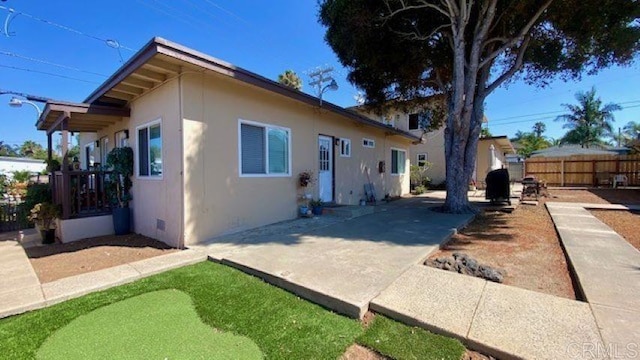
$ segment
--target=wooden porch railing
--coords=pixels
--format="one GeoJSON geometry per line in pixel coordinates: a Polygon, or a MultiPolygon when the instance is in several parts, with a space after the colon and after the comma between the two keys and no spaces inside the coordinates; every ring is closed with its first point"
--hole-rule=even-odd
{"type": "Polygon", "coordinates": [[[52,188],[52,193],[54,202],[62,207],[62,219],[67,219],[83,217],[96,216],[110,214],[111,210],[105,189],[105,181],[111,174],[111,172],[105,171],[57,171],[52,176],[50,181],[52,188]]]}

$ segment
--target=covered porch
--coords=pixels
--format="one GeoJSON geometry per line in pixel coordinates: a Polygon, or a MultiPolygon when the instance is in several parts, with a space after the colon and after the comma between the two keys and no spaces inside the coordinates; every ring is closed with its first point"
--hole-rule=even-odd
{"type": "Polygon", "coordinates": [[[46,105],[36,125],[38,130],[47,131],[47,145],[48,165],[52,162],[54,151],[53,136],[57,131],[62,135],[61,142],[61,149],[62,159],[60,169],[50,171],[50,184],[54,203],[62,207],[61,220],[100,216],[111,214],[111,208],[106,194],[105,183],[111,173],[98,164],[80,169],[79,164],[71,161],[68,157],[70,136],[74,133],[94,133],[117,123],[130,116],[130,110],[124,107],[50,101],[46,105]]]}

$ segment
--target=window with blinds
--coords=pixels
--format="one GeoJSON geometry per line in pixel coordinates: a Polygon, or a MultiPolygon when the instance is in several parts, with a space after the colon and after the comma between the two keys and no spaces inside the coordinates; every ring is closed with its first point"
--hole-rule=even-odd
{"type": "Polygon", "coordinates": [[[240,149],[240,162],[241,176],[290,176],[290,130],[288,129],[252,122],[240,121],[239,133],[240,149]]]}
{"type": "Polygon", "coordinates": [[[405,173],[406,161],[406,151],[398,149],[391,149],[391,175],[400,175],[405,173]]]}

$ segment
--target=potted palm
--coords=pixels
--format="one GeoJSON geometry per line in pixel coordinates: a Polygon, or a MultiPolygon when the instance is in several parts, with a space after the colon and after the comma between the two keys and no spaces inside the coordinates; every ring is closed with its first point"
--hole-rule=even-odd
{"type": "Polygon", "coordinates": [[[131,211],[129,207],[129,203],[132,199],[130,191],[132,185],[131,178],[133,171],[133,150],[129,147],[115,148],[108,154],[106,161],[106,165],[112,172],[106,184],[107,195],[112,209],[112,213],[115,235],[123,235],[130,232],[131,216],[131,211]]]}
{"type": "Polygon", "coordinates": [[[321,199],[314,199],[310,201],[309,200],[309,205],[311,208],[313,214],[318,216],[321,215],[322,215],[324,205],[321,199]]]}
{"type": "Polygon", "coordinates": [[[34,223],[39,229],[43,245],[44,244],[51,244],[55,242],[55,221],[59,215],[59,210],[57,206],[52,203],[44,202],[35,205],[31,210],[28,219],[34,223]]]}

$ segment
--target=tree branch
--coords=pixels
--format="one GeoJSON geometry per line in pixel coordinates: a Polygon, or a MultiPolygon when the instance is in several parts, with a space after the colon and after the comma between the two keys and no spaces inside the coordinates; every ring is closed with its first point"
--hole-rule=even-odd
{"type": "Polygon", "coordinates": [[[534,15],[530,20],[521,30],[516,36],[496,50],[488,55],[480,64],[480,67],[482,67],[510,48],[517,44],[517,42],[525,37],[529,31],[542,15],[554,0],[547,0],[534,15]]]}
{"type": "Polygon", "coordinates": [[[383,18],[389,19],[403,12],[411,10],[430,9],[435,10],[442,14],[448,18],[450,18],[450,14],[446,11],[438,6],[430,3],[424,0],[420,1],[421,5],[405,5],[404,1],[400,0],[401,7],[396,10],[392,10],[388,0],[386,0],[385,4],[390,13],[383,18]]]}
{"type": "Polygon", "coordinates": [[[527,35],[518,50],[518,54],[516,59],[514,63],[511,67],[488,86],[485,91],[488,94],[494,91],[498,87],[505,81],[511,77],[522,67],[524,55],[528,47],[531,36],[527,35]]]}

